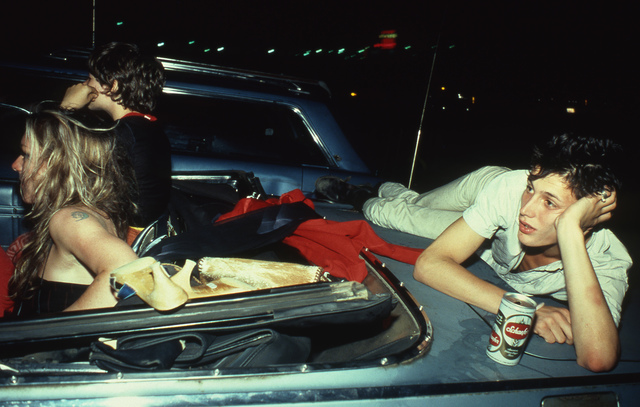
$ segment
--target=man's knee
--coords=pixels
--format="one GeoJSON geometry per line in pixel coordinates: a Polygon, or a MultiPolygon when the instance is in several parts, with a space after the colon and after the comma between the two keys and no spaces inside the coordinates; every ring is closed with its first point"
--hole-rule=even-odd
{"type": "Polygon", "coordinates": [[[378,196],[381,198],[391,198],[398,197],[404,193],[411,191],[403,185],[399,183],[395,182],[385,182],[379,187],[378,192],[378,196]]]}
{"type": "Polygon", "coordinates": [[[376,209],[378,208],[384,199],[378,197],[374,197],[369,199],[363,204],[362,211],[365,217],[371,221],[374,216],[375,218],[374,214],[378,211],[376,209]]]}

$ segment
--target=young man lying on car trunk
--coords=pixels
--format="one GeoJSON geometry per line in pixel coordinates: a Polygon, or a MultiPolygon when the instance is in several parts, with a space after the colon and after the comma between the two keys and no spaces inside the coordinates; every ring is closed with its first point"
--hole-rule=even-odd
{"type": "Polygon", "coordinates": [[[442,292],[493,313],[497,313],[505,290],[476,277],[461,265],[478,250],[482,259],[490,265],[502,279],[519,292],[536,295],[547,295],[568,302],[568,308],[542,306],[536,312],[534,332],[550,343],[558,342],[575,345],[578,364],[592,371],[608,371],[616,365],[620,353],[617,326],[620,320],[621,304],[628,286],[626,274],[632,263],[626,249],[611,231],[601,228],[602,223],[610,219],[617,204],[618,180],[610,168],[616,163],[618,146],[607,140],[571,137],[564,135],[553,139],[550,143],[534,152],[530,169],[514,171],[498,167],[486,167],[430,192],[420,195],[394,183],[384,183],[378,191],[379,197],[370,199],[364,205],[365,216],[377,224],[436,239],[420,256],[415,266],[414,278],[442,292]]]}

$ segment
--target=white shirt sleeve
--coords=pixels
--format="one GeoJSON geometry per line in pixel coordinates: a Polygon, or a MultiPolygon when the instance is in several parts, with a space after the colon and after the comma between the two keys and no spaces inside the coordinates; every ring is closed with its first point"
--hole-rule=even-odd
{"type": "Polygon", "coordinates": [[[463,216],[468,225],[478,234],[488,239],[493,237],[496,232],[500,229],[506,229],[512,226],[517,219],[517,211],[519,210],[522,194],[526,186],[526,182],[528,171],[524,170],[517,170],[505,173],[498,176],[487,185],[478,195],[473,205],[464,211],[463,216]]]}

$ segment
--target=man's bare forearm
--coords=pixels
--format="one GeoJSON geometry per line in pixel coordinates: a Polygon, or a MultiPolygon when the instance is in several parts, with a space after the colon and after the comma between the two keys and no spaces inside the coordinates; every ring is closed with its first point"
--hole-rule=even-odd
{"type": "Polygon", "coordinates": [[[600,371],[606,371],[614,367],[620,354],[618,332],[586,250],[584,233],[578,223],[568,221],[558,223],[558,241],[564,266],[572,328],[578,363],[589,370],[600,371]]]}
{"type": "Polygon", "coordinates": [[[454,262],[436,258],[427,253],[418,259],[414,272],[414,278],[419,281],[439,291],[452,297],[478,307],[495,314],[497,313],[505,290],[483,280],[474,275],[462,266],[454,262]]]}
{"type": "Polygon", "coordinates": [[[466,260],[478,249],[485,239],[472,230],[463,218],[461,218],[444,231],[418,258],[414,271],[414,278],[419,281],[435,289],[453,297],[493,313],[497,313],[502,297],[505,291],[481,279],[474,275],[460,264],[466,260]]]}

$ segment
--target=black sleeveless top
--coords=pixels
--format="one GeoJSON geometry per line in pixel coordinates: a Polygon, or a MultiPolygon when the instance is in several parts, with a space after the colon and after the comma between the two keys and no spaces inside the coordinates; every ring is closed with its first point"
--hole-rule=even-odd
{"type": "Polygon", "coordinates": [[[62,311],[79,299],[89,286],[87,285],[49,281],[43,279],[39,288],[31,299],[22,302],[14,307],[14,312],[19,316],[32,316],[42,314],[53,313],[62,311]]]}

